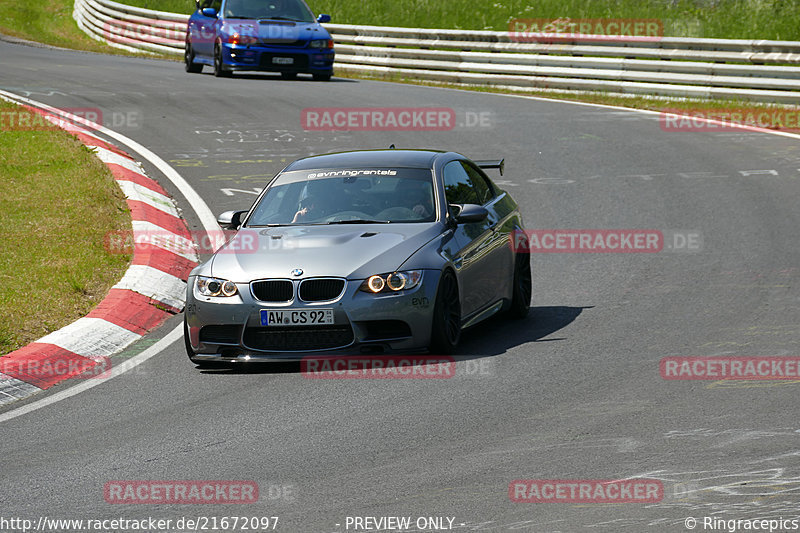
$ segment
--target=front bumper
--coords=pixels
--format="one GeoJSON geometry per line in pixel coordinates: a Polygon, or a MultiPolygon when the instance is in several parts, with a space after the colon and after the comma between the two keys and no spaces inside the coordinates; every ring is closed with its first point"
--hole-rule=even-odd
{"type": "Polygon", "coordinates": [[[332,74],[335,55],[333,50],[314,49],[305,47],[271,46],[247,46],[223,44],[222,49],[222,56],[225,69],[233,71],[259,71],[326,74],[332,74]]]}
{"type": "Polygon", "coordinates": [[[309,355],[325,355],[417,353],[426,349],[430,342],[435,298],[440,272],[435,270],[425,270],[420,284],[413,289],[396,293],[373,295],[358,290],[363,280],[347,280],[344,291],[337,299],[321,302],[307,303],[299,299],[295,290],[293,299],[286,303],[268,303],[256,299],[250,289],[250,283],[237,283],[239,294],[233,297],[205,297],[196,292],[194,276],[188,279],[187,302],[185,311],[189,342],[196,361],[214,361],[241,362],[263,360],[297,361],[309,355]],[[292,311],[296,310],[333,309],[333,324],[328,326],[261,326],[261,309],[292,311]]]}

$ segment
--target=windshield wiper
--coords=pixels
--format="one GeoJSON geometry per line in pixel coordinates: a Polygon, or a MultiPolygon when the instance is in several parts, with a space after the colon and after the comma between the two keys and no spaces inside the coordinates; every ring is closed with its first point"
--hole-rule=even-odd
{"type": "Polygon", "coordinates": [[[327,225],[344,224],[386,224],[391,223],[391,221],[385,220],[373,220],[358,219],[354,220],[331,221],[326,223],[327,225]]]}

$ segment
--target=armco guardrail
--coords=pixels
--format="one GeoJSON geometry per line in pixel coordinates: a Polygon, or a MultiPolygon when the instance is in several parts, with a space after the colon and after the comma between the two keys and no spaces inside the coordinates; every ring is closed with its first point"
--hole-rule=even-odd
{"type": "MultiPolygon", "coordinates": [[[[800,42],[716,39],[671,38],[647,39],[613,39],[588,36],[572,37],[548,37],[545,42],[519,42],[508,32],[449,30],[327,24],[336,42],[336,67],[364,73],[394,73],[420,79],[454,83],[505,86],[520,89],[541,89],[576,90],[686,97],[747,100],[793,104],[800,104],[800,42]]],[[[113,46],[131,50],[183,54],[187,15],[147,10],[107,0],[75,0],[74,18],[86,33],[113,46]]]]}

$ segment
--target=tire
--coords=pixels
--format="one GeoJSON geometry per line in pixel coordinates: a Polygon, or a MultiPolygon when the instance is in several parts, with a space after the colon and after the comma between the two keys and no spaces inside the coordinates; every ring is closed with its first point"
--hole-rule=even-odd
{"type": "Polygon", "coordinates": [[[509,310],[509,314],[512,318],[519,319],[523,319],[527,317],[529,313],[532,293],[532,278],[529,253],[517,253],[515,257],[515,263],[513,281],[513,292],[512,301],[509,310]]]}
{"type": "Polygon", "coordinates": [[[202,64],[195,64],[194,59],[195,55],[193,49],[189,40],[187,39],[185,46],[184,60],[185,64],[185,71],[188,73],[198,73],[202,72],[203,66],[202,64]]]}
{"type": "Polygon", "coordinates": [[[332,74],[312,74],[313,78],[313,80],[318,81],[330,81],[332,74]]]}
{"type": "Polygon", "coordinates": [[[222,54],[220,45],[217,43],[214,49],[214,77],[231,77],[231,71],[225,70],[222,61],[222,54]]]}
{"type": "Polygon", "coordinates": [[[281,72],[281,77],[286,80],[293,80],[297,78],[297,73],[295,72],[281,72]]]}
{"type": "Polygon", "coordinates": [[[429,349],[433,355],[449,355],[454,353],[460,340],[461,330],[461,312],[457,281],[454,274],[449,270],[445,270],[440,279],[434,306],[431,337],[429,349]]]}

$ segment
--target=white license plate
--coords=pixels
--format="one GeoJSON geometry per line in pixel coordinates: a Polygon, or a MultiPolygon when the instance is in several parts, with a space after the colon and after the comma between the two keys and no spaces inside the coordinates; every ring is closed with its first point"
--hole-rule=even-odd
{"type": "Polygon", "coordinates": [[[282,64],[284,65],[293,64],[294,60],[293,58],[289,57],[273,57],[271,61],[275,64],[282,64]]]}
{"type": "Polygon", "coordinates": [[[261,325],[270,327],[275,326],[302,326],[325,325],[334,324],[333,309],[308,309],[298,310],[287,309],[279,310],[264,309],[260,311],[261,325]]]}

